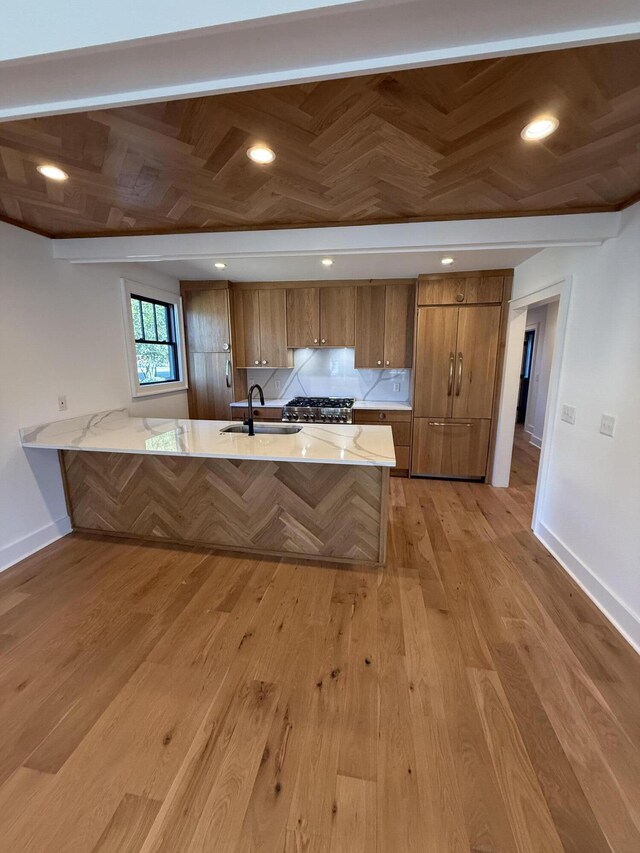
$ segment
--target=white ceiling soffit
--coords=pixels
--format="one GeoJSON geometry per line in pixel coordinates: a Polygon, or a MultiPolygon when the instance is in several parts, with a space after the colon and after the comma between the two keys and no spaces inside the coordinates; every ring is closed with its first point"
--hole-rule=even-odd
{"type": "Polygon", "coordinates": [[[515,0],[448,0],[447,4],[430,0],[363,0],[348,3],[295,0],[245,0],[228,5],[185,0],[181,3],[120,0],[88,6],[78,0],[25,0],[4,15],[0,48],[0,120],[12,119],[239,90],[580,45],[640,37],[638,0],[515,0]],[[181,29],[175,19],[179,10],[190,30],[181,29]],[[95,44],[100,31],[106,43],[95,44]],[[269,9],[268,18],[259,9],[269,9]]]}
{"type": "Polygon", "coordinates": [[[142,262],[193,260],[220,260],[229,264],[232,259],[267,258],[314,258],[327,255],[332,257],[365,255],[369,256],[443,252],[447,253],[496,250],[538,250],[547,247],[597,245],[606,239],[617,235],[620,225],[620,212],[586,214],[485,219],[361,226],[157,235],[145,236],[58,239],[51,241],[53,257],[76,263],[142,262]]]}
{"type": "Polygon", "coordinates": [[[440,272],[461,272],[482,269],[502,269],[515,267],[537,253],[540,249],[499,249],[495,250],[472,250],[456,251],[454,258],[454,264],[446,267],[441,264],[442,252],[424,252],[357,254],[342,254],[334,257],[334,265],[328,268],[320,264],[321,255],[305,256],[280,256],[225,259],[227,266],[225,270],[216,270],[213,264],[219,258],[149,262],[142,266],[180,280],[230,280],[236,282],[259,281],[294,281],[387,278],[414,278],[418,275],[440,272]]]}

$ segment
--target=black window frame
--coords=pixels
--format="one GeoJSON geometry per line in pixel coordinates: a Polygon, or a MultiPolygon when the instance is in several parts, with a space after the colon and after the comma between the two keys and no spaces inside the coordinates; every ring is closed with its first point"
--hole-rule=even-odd
{"type": "Polygon", "coordinates": [[[181,382],[182,378],[180,374],[180,361],[178,351],[178,341],[176,331],[176,304],[129,292],[131,311],[132,332],[134,341],[134,351],[137,357],[136,343],[168,346],[169,358],[174,378],[170,379],[163,379],[152,382],[141,382],[136,370],[137,381],[140,387],[147,387],[155,385],[165,386],[173,382],[181,382]],[[142,303],[148,303],[154,305],[154,322],[156,338],[147,338],[142,309],[142,303]],[[155,308],[156,305],[167,309],[167,334],[168,340],[158,340],[157,323],[155,308]],[[133,316],[133,300],[138,300],[139,319],[143,334],[143,338],[137,338],[135,334],[135,326],[133,316]]]}

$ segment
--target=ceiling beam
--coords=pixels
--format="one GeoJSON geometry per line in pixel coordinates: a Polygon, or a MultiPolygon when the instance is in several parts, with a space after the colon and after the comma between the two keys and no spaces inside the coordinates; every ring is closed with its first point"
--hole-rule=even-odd
{"type": "Polygon", "coordinates": [[[290,257],[329,254],[333,256],[363,254],[414,253],[424,251],[461,251],[509,248],[545,248],[555,246],[578,246],[597,245],[619,233],[621,213],[604,213],[397,224],[364,226],[350,226],[280,230],[177,234],[147,236],[58,239],[52,241],[53,257],[74,263],[149,262],[153,261],[209,258],[290,257]]]}
{"type": "MultiPolygon", "coordinates": [[[[51,53],[43,53],[47,40],[28,48],[29,29],[36,17],[27,15],[22,4],[18,5],[13,19],[22,25],[13,29],[3,20],[5,62],[0,62],[3,84],[0,90],[0,121],[174,99],[455,62],[638,38],[640,29],[637,0],[581,0],[578,19],[574,0],[539,0],[534,4],[515,4],[510,0],[453,0],[437,5],[419,0],[356,0],[347,3],[331,0],[324,3],[301,0],[279,0],[273,8],[281,13],[264,18],[241,9],[255,4],[245,0],[228,8],[240,7],[232,21],[228,14],[214,25],[173,32],[150,30],[145,38],[139,15],[133,16],[130,31],[106,29],[110,43],[61,50],[62,40],[51,53]],[[38,55],[20,55],[20,48],[10,49],[11,38],[18,46],[21,38],[28,42],[22,52],[40,50],[38,55]]],[[[56,29],[64,32],[64,16],[56,22],[56,29]]],[[[65,5],[50,0],[49,5],[59,6],[63,16],[65,5]]],[[[91,14],[93,32],[100,31],[91,14]]],[[[192,24],[205,19],[186,17],[192,24]]],[[[68,14],[77,7],[67,3],[68,14]]]]}

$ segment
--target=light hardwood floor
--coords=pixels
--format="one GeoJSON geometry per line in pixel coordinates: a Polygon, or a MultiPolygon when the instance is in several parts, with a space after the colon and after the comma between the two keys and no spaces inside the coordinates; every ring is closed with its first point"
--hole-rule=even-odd
{"type": "MultiPolygon", "coordinates": [[[[640,851],[640,667],[638,658],[536,541],[528,529],[533,488],[530,482],[503,491],[476,484],[393,479],[389,561],[385,570],[214,555],[208,551],[136,544],[75,535],[59,541],[0,577],[0,849],[5,853],[158,853],[233,853],[251,851],[270,853],[424,853],[511,851],[592,853],[640,851]]],[[[530,466],[517,445],[514,466],[530,466]]]]}

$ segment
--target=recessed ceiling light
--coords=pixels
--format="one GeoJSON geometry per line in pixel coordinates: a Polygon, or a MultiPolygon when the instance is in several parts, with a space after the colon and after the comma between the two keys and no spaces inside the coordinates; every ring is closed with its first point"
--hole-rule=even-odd
{"type": "Polygon", "coordinates": [[[226,268],[226,263],[220,262],[215,262],[214,265],[215,268],[221,270],[226,268]]]}
{"type": "Polygon", "coordinates": [[[331,267],[334,263],[333,259],[329,258],[323,258],[321,261],[322,266],[331,267]]]}
{"type": "Polygon", "coordinates": [[[271,163],[275,160],[276,156],[274,150],[262,145],[251,146],[247,151],[247,156],[253,161],[259,164],[263,165],[271,163]]]}
{"type": "Polygon", "coordinates": [[[521,130],[521,137],[527,141],[533,141],[545,138],[551,134],[557,129],[559,122],[555,117],[549,116],[540,116],[529,123],[521,130]]]}
{"type": "Polygon", "coordinates": [[[441,259],[441,264],[446,266],[450,265],[454,263],[454,258],[452,257],[445,257],[441,259]]]}
{"type": "Polygon", "coordinates": [[[69,176],[66,172],[52,164],[37,165],[37,171],[44,176],[49,179],[57,181],[63,181],[67,180],[69,176]]]}

